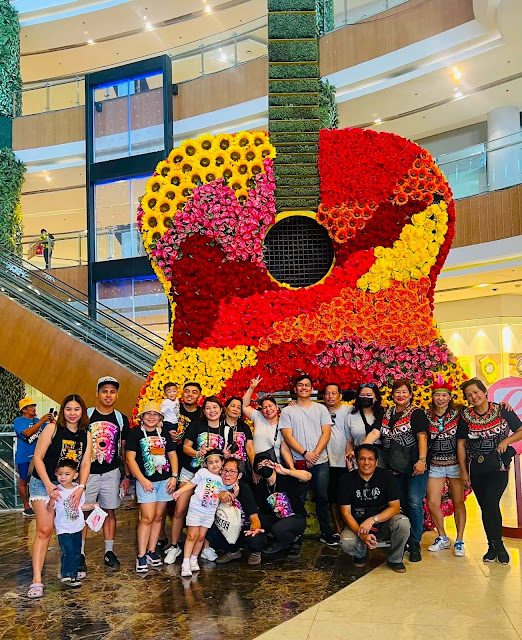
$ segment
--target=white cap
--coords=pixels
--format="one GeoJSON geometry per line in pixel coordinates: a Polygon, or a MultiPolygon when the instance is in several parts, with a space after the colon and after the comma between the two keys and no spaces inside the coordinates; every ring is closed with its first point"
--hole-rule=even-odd
{"type": "Polygon", "coordinates": [[[109,376],[105,376],[100,378],[99,378],[97,382],[97,391],[99,391],[102,386],[106,384],[111,384],[115,386],[118,391],[120,387],[120,384],[116,378],[109,376]]]}

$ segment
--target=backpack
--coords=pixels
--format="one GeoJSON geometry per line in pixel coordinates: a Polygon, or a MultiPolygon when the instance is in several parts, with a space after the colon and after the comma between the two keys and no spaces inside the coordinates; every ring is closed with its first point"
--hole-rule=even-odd
{"type": "MultiPolygon", "coordinates": [[[[121,431],[123,428],[123,418],[122,414],[118,410],[114,410],[115,415],[116,417],[117,423],[121,431]]],[[[95,407],[91,407],[87,409],[87,415],[90,419],[96,408],[95,407]]]]}

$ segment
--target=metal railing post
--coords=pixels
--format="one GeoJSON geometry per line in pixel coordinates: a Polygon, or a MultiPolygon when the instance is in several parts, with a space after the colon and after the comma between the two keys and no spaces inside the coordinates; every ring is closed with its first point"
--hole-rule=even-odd
{"type": "Polygon", "coordinates": [[[202,44],[200,45],[201,53],[201,76],[203,76],[205,75],[204,64],[204,45],[202,44]]]}
{"type": "Polygon", "coordinates": [[[80,80],[79,76],[76,76],[76,106],[79,107],[80,105],[80,80]]]}
{"type": "Polygon", "coordinates": [[[50,110],[50,86],[51,86],[49,82],[47,82],[46,85],[46,112],[49,112],[50,110]]]}
{"type": "Polygon", "coordinates": [[[238,64],[238,55],[237,40],[238,34],[236,33],[234,33],[234,66],[237,66],[238,64]]]}

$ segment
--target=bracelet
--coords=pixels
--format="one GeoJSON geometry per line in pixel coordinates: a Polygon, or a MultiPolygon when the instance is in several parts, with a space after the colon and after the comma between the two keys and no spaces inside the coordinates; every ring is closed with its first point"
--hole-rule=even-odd
{"type": "Polygon", "coordinates": [[[424,462],[422,463],[426,464],[426,457],[422,457],[418,459],[420,460],[418,461],[424,462]]]}
{"type": "Polygon", "coordinates": [[[305,457],[308,451],[306,450],[305,449],[301,455],[304,457],[305,457]]]}

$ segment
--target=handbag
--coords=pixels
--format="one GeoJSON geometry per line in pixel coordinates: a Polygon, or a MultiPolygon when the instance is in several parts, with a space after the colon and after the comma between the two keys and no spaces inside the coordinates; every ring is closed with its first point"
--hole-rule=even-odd
{"type": "Polygon", "coordinates": [[[264,457],[268,457],[272,462],[277,463],[279,462],[275,451],[275,444],[277,440],[279,428],[277,423],[276,427],[275,436],[273,442],[272,447],[263,452],[259,452],[259,455],[263,455],[264,457]]]}
{"type": "Polygon", "coordinates": [[[238,507],[224,503],[220,503],[215,514],[215,524],[226,540],[230,544],[234,544],[237,540],[241,532],[242,524],[241,512],[238,507]]]}
{"type": "Polygon", "coordinates": [[[408,447],[400,444],[392,439],[388,456],[388,466],[394,471],[410,477],[413,474],[414,462],[418,457],[418,450],[416,446],[412,446],[408,447]]]}
{"type": "Polygon", "coordinates": [[[501,454],[495,449],[487,454],[485,455],[480,455],[472,459],[470,466],[470,473],[476,476],[480,476],[492,472],[506,470],[508,468],[512,458],[516,455],[516,451],[512,446],[508,446],[505,452],[501,454]]]}

